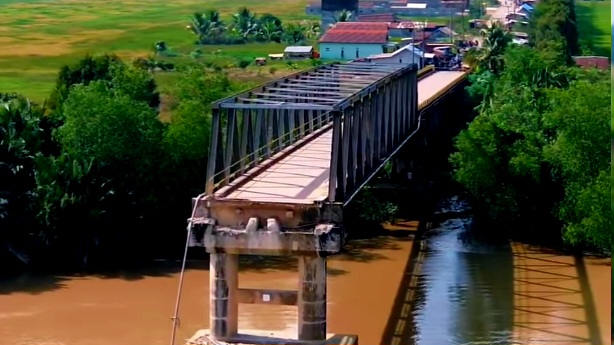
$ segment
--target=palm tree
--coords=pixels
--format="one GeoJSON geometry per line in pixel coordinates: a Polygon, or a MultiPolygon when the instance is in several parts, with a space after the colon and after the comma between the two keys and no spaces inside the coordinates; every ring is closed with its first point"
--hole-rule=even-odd
{"type": "Polygon", "coordinates": [[[205,13],[205,17],[210,21],[214,23],[222,23],[221,19],[220,14],[218,11],[214,10],[209,10],[205,13]]]}
{"type": "Polygon", "coordinates": [[[278,42],[280,41],[282,32],[282,28],[271,21],[266,21],[260,25],[260,29],[258,33],[260,37],[264,40],[269,42],[273,41],[278,42]]]}
{"type": "Polygon", "coordinates": [[[349,22],[352,16],[352,12],[348,11],[344,9],[339,14],[339,15],[334,18],[334,22],[336,23],[341,22],[349,22]]]}
{"type": "Polygon", "coordinates": [[[35,164],[34,156],[40,152],[50,151],[48,140],[50,140],[52,128],[47,128],[48,117],[44,115],[44,107],[37,106],[25,98],[16,94],[0,94],[0,247],[11,239],[26,235],[32,231],[34,215],[35,164]]]}
{"type": "Polygon", "coordinates": [[[191,23],[185,28],[191,31],[198,36],[198,40],[200,43],[204,43],[208,37],[212,36],[214,29],[214,25],[203,13],[195,12],[191,18],[191,23]]]}
{"type": "Polygon", "coordinates": [[[494,23],[489,27],[481,30],[480,34],[482,37],[482,46],[471,50],[466,54],[465,61],[473,67],[480,69],[487,69],[495,74],[499,74],[503,69],[503,55],[507,46],[512,40],[511,36],[498,23],[494,23]]]}
{"type": "Polygon", "coordinates": [[[218,11],[214,10],[210,10],[205,13],[206,18],[211,22],[212,32],[213,36],[221,36],[224,32],[226,30],[226,26],[225,24],[221,19],[220,13],[218,11]]]}
{"type": "Polygon", "coordinates": [[[304,26],[306,29],[305,35],[308,40],[310,40],[319,37],[320,33],[320,23],[318,22],[308,21],[305,21],[301,22],[301,26],[304,26]]]}
{"type": "Polygon", "coordinates": [[[293,23],[289,23],[285,25],[283,32],[284,32],[284,40],[290,44],[296,44],[294,43],[304,42],[307,38],[307,28],[301,24],[293,23]]]}
{"type": "Polygon", "coordinates": [[[220,17],[220,13],[217,11],[211,10],[204,13],[197,12],[192,15],[190,24],[185,28],[191,31],[199,37],[199,42],[202,43],[216,41],[223,35],[226,30],[226,26],[220,17]]]}
{"type": "Polygon", "coordinates": [[[238,32],[243,38],[247,38],[249,35],[257,33],[259,26],[259,22],[255,14],[251,13],[249,9],[242,7],[237,13],[233,15],[234,26],[234,30],[238,32]]]}
{"type": "Polygon", "coordinates": [[[97,246],[99,237],[105,228],[103,221],[109,211],[109,205],[116,202],[111,180],[103,177],[100,173],[100,166],[96,164],[93,159],[77,159],[63,152],[58,158],[37,156],[36,160],[38,168],[36,175],[37,186],[36,191],[39,204],[39,212],[38,217],[45,226],[41,235],[47,245],[54,246],[76,263],[80,269],[87,265],[89,254],[97,246]],[[82,224],[89,224],[85,228],[82,224]]]}

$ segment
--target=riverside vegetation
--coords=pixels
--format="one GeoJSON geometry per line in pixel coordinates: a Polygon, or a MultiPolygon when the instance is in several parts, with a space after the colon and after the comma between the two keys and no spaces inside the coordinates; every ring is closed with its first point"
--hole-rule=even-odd
{"type": "MultiPolygon", "coordinates": [[[[6,93],[0,97],[0,252],[10,260],[26,262],[33,266],[82,268],[116,264],[122,267],[135,260],[167,255],[182,247],[191,198],[202,191],[209,136],[211,102],[252,85],[234,76],[231,68],[196,59],[174,66],[173,82],[160,89],[151,66],[127,63],[113,53],[84,57],[59,69],[52,93],[45,102],[33,102],[24,94],[6,93]],[[168,122],[160,120],[161,101],[169,116],[168,122]]],[[[542,0],[531,24],[530,47],[509,46],[510,38],[497,26],[484,31],[485,45],[467,56],[477,69],[470,77],[470,94],[482,100],[474,121],[456,138],[456,151],[452,156],[453,178],[466,189],[473,201],[479,223],[494,225],[484,228],[509,236],[563,240],[568,246],[610,254],[610,149],[609,145],[610,77],[607,73],[573,67],[570,56],[580,51],[573,2],[565,0],[542,0]]],[[[373,214],[373,201],[366,197],[356,203],[373,221],[394,218],[395,206],[386,205],[373,214]]],[[[212,13],[192,17],[200,26],[212,13]]],[[[192,29],[201,44],[205,36],[192,29]]]]}

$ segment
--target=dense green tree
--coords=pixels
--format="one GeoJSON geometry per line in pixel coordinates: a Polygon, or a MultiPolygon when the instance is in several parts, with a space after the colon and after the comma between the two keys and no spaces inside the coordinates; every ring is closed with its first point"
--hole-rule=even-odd
{"type": "Polygon", "coordinates": [[[151,92],[143,92],[143,85],[150,84],[147,73],[121,65],[111,68],[111,79],[91,81],[88,85],[81,84],[73,86],[62,106],[63,125],[57,129],[55,137],[61,145],[63,153],[56,157],[41,157],[37,159],[36,187],[38,210],[38,218],[49,254],[66,264],[81,266],[88,264],[90,256],[104,248],[107,253],[113,252],[115,258],[119,260],[127,255],[137,256],[138,250],[126,248],[140,240],[142,244],[150,242],[150,237],[142,238],[136,229],[144,229],[158,220],[153,215],[159,215],[165,192],[158,184],[163,171],[158,168],[165,157],[160,154],[165,126],[157,118],[157,111],[149,105],[151,92]]]}
{"type": "Polygon", "coordinates": [[[604,216],[608,206],[609,147],[606,138],[609,132],[610,81],[602,74],[594,72],[582,72],[576,68],[568,68],[547,51],[511,46],[503,57],[505,65],[498,77],[488,70],[478,73],[470,78],[473,84],[469,89],[471,95],[484,99],[480,113],[456,139],[457,152],[451,156],[455,179],[463,185],[473,197],[481,218],[498,227],[516,234],[529,231],[532,238],[551,239],[563,238],[569,244],[609,251],[609,217],[604,216]],[[562,237],[560,227],[565,229],[562,237]]]}
{"type": "Polygon", "coordinates": [[[44,109],[29,101],[21,95],[13,94],[9,95],[3,94],[0,98],[0,246],[10,242],[14,244],[22,241],[29,233],[34,231],[34,217],[35,211],[33,205],[35,197],[34,191],[35,187],[34,175],[35,171],[35,156],[40,152],[49,151],[49,144],[48,140],[50,127],[45,125],[44,109]]]}
{"type": "Polygon", "coordinates": [[[61,68],[57,78],[56,85],[52,93],[49,101],[49,105],[52,110],[60,110],[61,106],[69,94],[74,85],[88,85],[93,81],[99,80],[107,82],[109,87],[133,87],[132,93],[135,98],[146,102],[151,106],[156,107],[160,105],[159,95],[156,90],[156,86],[152,76],[144,71],[135,70],[130,68],[118,57],[113,54],[103,54],[94,56],[87,55],[77,63],[73,65],[66,65],[61,68]],[[135,79],[130,82],[124,82],[128,79],[135,79]]]}
{"type": "Polygon", "coordinates": [[[172,113],[172,119],[164,139],[166,149],[172,163],[184,165],[180,168],[173,169],[184,178],[177,178],[177,181],[192,181],[185,184],[199,187],[199,194],[202,190],[204,171],[209,144],[211,117],[211,103],[226,96],[230,93],[238,91],[241,85],[232,83],[224,73],[205,72],[200,68],[189,68],[178,80],[174,87],[170,92],[172,99],[170,106],[172,113]]]}
{"type": "Polygon", "coordinates": [[[571,56],[579,54],[578,34],[576,24],[575,5],[572,0],[543,0],[538,3],[530,21],[529,40],[530,44],[538,50],[556,52],[562,54],[568,63],[572,63],[571,56]]]}
{"type": "Polygon", "coordinates": [[[475,68],[478,73],[484,70],[488,70],[496,75],[503,71],[504,63],[503,55],[508,45],[512,40],[511,35],[504,30],[499,24],[494,24],[486,29],[482,29],[480,33],[483,39],[482,46],[469,51],[465,59],[471,66],[475,68]]]}
{"type": "Polygon", "coordinates": [[[565,187],[565,197],[558,209],[559,217],[566,223],[565,239],[572,244],[610,250],[610,240],[611,216],[608,212],[610,201],[610,164],[611,148],[608,142],[611,127],[610,118],[611,109],[610,90],[611,85],[609,77],[604,74],[601,81],[595,82],[582,80],[572,83],[569,89],[553,91],[551,95],[551,110],[545,114],[544,120],[557,129],[556,139],[545,148],[546,158],[558,168],[565,187]]]}
{"type": "Polygon", "coordinates": [[[283,28],[279,25],[278,25],[273,21],[267,21],[260,24],[260,29],[258,33],[260,39],[267,42],[275,42],[279,43],[281,40],[283,32],[283,28]]]}
{"type": "Polygon", "coordinates": [[[68,264],[78,268],[83,268],[88,262],[88,257],[100,242],[100,238],[106,233],[112,231],[114,224],[109,221],[113,219],[114,203],[118,201],[112,186],[113,181],[103,176],[100,172],[100,166],[95,163],[94,159],[75,159],[65,152],[58,157],[37,156],[36,184],[37,208],[38,212],[37,217],[41,226],[40,237],[44,245],[46,253],[54,257],[56,263],[68,264]]]}
{"type": "Polygon", "coordinates": [[[153,162],[148,161],[155,153],[160,142],[163,126],[157,118],[157,113],[145,103],[132,98],[130,94],[122,92],[121,87],[110,89],[105,83],[98,81],[86,86],[76,86],[64,104],[64,111],[65,123],[58,131],[58,137],[63,148],[66,152],[79,158],[92,158],[102,163],[119,162],[130,164],[143,163],[143,169],[150,168],[153,162]]]}
{"type": "Polygon", "coordinates": [[[307,39],[309,29],[305,26],[299,23],[289,23],[284,26],[284,41],[290,44],[299,44],[303,42],[307,39]]]}
{"type": "Polygon", "coordinates": [[[57,78],[55,87],[49,99],[49,105],[52,110],[58,109],[68,95],[70,89],[73,85],[80,84],[88,85],[91,81],[98,80],[107,80],[111,79],[110,69],[113,64],[121,63],[121,60],[115,54],[105,54],[93,56],[88,54],[74,65],[65,65],[61,67],[57,78]]]}
{"type": "Polygon", "coordinates": [[[220,41],[227,28],[225,24],[221,19],[219,11],[210,10],[204,13],[196,12],[191,17],[191,22],[187,28],[198,36],[199,43],[216,42],[220,41]]]}
{"type": "Polygon", "coordinates": [[[349,22],[352,18],[352,12],[347,10],[343,10],[337,14],[334,18],[334,23],[343,22],[349,22]]]}

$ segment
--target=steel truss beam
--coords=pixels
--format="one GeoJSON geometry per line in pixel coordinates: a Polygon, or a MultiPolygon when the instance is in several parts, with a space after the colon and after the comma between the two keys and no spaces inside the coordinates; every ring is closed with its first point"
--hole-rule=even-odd
{"type": "MultiPolygon", "coordinates": [[[[381,140],[366,136],[346,142],[351,135],[345,132],[356,126],[375,126],[380,116],[375,113],[376,109],[369,112],[361,110],[354,115],[354,109],[362,109],[368,104],[389,104],[390,89],[400,94],[401,88],[393,88],[390,84],[399,85],[409,82],[408,76],[416,76],[416,65],[360,63],[353,62],[346,64],[336,64],[321,66],[271,82],[213,103],[212,108],[212,131],[208,165],[206,193],[210,195],[219,187],[226,185],[266,159],[325,127],[333,126],[336,130],[333,135],[333,144],[339,143],[343,150],[334,151],[333,159],[341,159],[340,164],[348,173],[338,180],[339,171],[335,164],[335,180],[331,180],[332,184],[343,182],[332,194],[332,200],[336,200],[336,196],[347,195],[360,180],[359,176],[365,175],[384,151],[375,156],[376,151],[383,150],[380,141],[386,139],[387,146],[393,145],[393,137],[397,138],[402,132],[400,127],[396,136],[386,130],[396,128],[389,121],[397,121],[399,126],[408,122],[407,115],[402,116],[387,110],[387,121],[378,129],[381,140]],[[372,156],[367,164],[357,158],[350,159],[347,150],[362,145],[373,146],[368,152],[372,156]],[[349,162],[362,162],[358,173],[357,167],[351,170],[349,162]],[[338,134],[342,121],[350,121],[348,125],[342,125],[344,133],[338,134]],[[357,146],[350,144],[357,140],[361,144],[357,146]]],[[[366,152],[359,153],[361,157],[371,157],[366,152]]],[[[404,114],[410,110],[404,109],[404,114]]]]}
{"type": "Polygon", "coordinates": [[[329,190],[328,201],[348,203],[357,192],[380,167],[391,153],[396,151],[407,137],[418,128],[419,122],[417,110],[417,74],[413,72],[397,75],[386,83],[378,83],[360,98],[352,102],[345,108],[336,109],[332,112],[333,124],[333,132],[332,153],[329,180],[329,190]]]}

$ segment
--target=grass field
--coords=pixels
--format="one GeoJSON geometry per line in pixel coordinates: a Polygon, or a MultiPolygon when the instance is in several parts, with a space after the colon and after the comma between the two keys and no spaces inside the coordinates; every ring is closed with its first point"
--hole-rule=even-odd
{"type": "MultiPolygon", "coordinates": [[[[52,0],[0,0],[0,78],[0,92],[20,92],[37,101],[42,101],[48,96],[53,86],[59,67],[76,61],[87,53],[114,52],[125,58],[148,55],[155,41],[164,41],[171,50],[180,54],[186,54],[195,49],[195,36],[185,29],[193,12],[214,9],[220,11],[227,21],[238,8],[245,6],[257,14],[270,13],[286,21],[306,19],[305,10],[308,0],[268,0],[263,2],[210,0],[176,0],[172,1],[152,0],[52,0]]],[[[281,51],[284,46],[273,44],[252,44],[239,46],[205,46],[201,48],[205,53],[222,49],[221,59],[224,55],[251,58],[281,51]]]]}
{"type": "Polygon", "coordinates": [[[592,50],[596,54],[602,56],[611,56],[612,37],[611,36],[611,13],[610,11],[611,1],[577,1],[576,6],[577,24],[580,37],[580,43],[592,50]]]}

